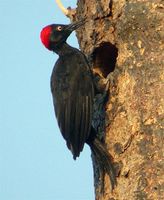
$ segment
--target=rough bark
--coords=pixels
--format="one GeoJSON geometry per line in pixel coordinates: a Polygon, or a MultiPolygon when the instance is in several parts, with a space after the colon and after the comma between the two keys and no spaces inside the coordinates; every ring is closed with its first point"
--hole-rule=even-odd
{"type": "Polygon", "coordinates": [[[79,0],[77,4],[76,14],[74,20],[87,17],[88,21],[77,33],[78,38],[81,49],[88,56],[92,55],[92,64],[95,75],[99,74],[101,78],[100,83],[110,73],[109,77],[110,81],[108,101],[106,105],[106,120],[105,118],[106,127],[105,142],[109,151],[112,155],[117,169],[117,176],[118,186],[111,192],[109,179],[105,176],[105,190],[104,194],[100,193],[98,189],[99,185],[95,183],[96,199],[99,200],[153,200],[164,199],[164,139],[164,131],[163,127],[164,123],[164,89],[162,89],[164,78],[164,0],[100,0],[79,0]]]}

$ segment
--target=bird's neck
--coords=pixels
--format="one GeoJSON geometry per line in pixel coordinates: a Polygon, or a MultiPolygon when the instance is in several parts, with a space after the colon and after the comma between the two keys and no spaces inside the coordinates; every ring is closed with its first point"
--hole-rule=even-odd
{"type": "Polygon", "coordinates": [[[59,45],[54,48],[53,51],[60,56],[67,54],[69,54],[76,49],[72,47],[66,43],[63,43],[59,45]]]}

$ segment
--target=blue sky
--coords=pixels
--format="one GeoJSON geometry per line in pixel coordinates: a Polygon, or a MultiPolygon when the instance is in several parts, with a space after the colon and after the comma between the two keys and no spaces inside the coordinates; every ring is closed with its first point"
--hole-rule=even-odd
{"type": "MultiPolygon", "coordinates": [[[[65,142],[59,132],[54,114],[49,83],[51,72],[57,56],[43,47],[39,39],[40,30],[46,25],[53,23],[69,23],[69,21],[61,12],[57,7],[54,0],[23,0],[17,0],[13,1],[5,0],[0,0],[0,200],[94,200],[93,175],[92,166],[89,147],[86,145],[84,150],[78,160],[74,161],[71,154],[66,147],[65,142]]],[[[68,42],[73,46],[79,47],[73,33],[68,42]]],[[[76,1],[62,0],[65,5],[75,7],[76,1]]]]}

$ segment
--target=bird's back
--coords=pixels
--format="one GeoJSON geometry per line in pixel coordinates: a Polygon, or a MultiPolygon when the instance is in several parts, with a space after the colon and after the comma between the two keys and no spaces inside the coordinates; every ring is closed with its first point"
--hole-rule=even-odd
{"type": "Polygon", "coordinates": [[[68,52],[60,57],[57,61],[53,70],[51,78],[51,89],[53,97],[53,101],[56,115],[58,121],[59,127],[63,136],[66,141],[68,147],[72,152],[74,159],[78,157],[83,148],[84,144],[88,138],[90,133],[92,117],[93,107],[94,90],[93,86],[93,82],[89,66],[87,61],[85,57],[78,49],[72,48],[70,52],[68,52]]]}

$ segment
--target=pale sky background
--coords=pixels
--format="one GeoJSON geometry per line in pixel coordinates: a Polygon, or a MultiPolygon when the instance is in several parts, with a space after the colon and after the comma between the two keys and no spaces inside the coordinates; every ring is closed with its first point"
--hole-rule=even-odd
{"type": "MultiPolygon", "coordinates": [[[[0,200],[94,200],[93,173],[89,147],[86,145],[84,150],[78,160],[74,161],[70,152],[67,148],[64,140],[59,132],[54,114],[50,89],[50,77],[53,66],[57,58],[57,56],[43,47],[39,37],[41,29],[45,26],[52,23],[69,23],[69,19],[66,18],[57,7],[54,0],[16,0],[12,1],[6,0],[0,0],[0,200]]],[[[75,7],[77,0],[63,0],[64,5],[75,7]]],[[[78,47],[75,35],[74,33],[68,41],[70,45],[78,47]]]]}

